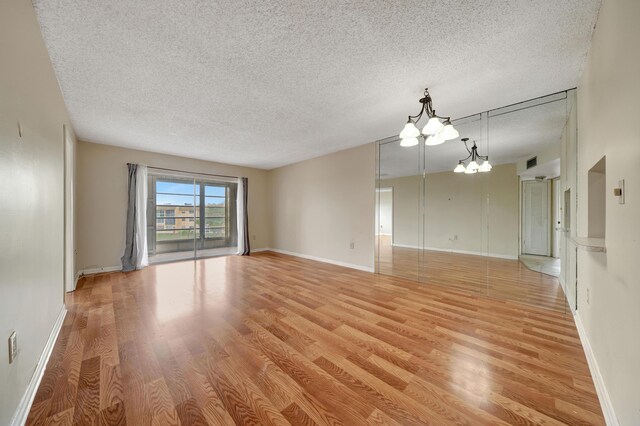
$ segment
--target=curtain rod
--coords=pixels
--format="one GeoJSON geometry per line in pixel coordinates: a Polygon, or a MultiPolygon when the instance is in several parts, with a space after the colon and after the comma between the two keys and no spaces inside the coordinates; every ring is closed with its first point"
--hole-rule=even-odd
{"type": "MultiPolygon", "coordinates": [[[[146,166],[150,169],[169,171],[182,173],[191,174],[195,174],[211,176],[217,177],[230,178],[234,178],[236,179],[240,177],[238,176],[234,176],[215,174],[207,173],[195,172],[179,170],[175,169],[163,168],[160,167],[146,166]]],[[[128,165],[133,164],[135,163],[126,163],[128,165]]]]}

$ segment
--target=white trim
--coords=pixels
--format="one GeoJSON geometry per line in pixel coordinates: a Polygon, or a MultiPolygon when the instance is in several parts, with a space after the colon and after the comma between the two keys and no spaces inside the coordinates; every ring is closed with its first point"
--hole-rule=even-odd
{"type": "Polygon", "coordinates": [[[316,261],[335,265],[354,269],[366,272],[374,273],[374,268],[335,260],[314,256],[272,248],[260,250],[263,251],[272,251],[278,253],[302,258],[316,261]]]}
{"type": "Polygon", "coordinates": [[[508,255],[496,253],[484,253],[475,251],[471,251],[452,249],[429,247],[421,247],[409,245],[399,244],[392,244],[393,247],[408,248],[420,250],[438,251],[443,252],[472,255],[488,257],[505,259],[512,260],[518,260],[518,256],[508,255]]]}
{"type": "Polygon", "coordinates": [[[39,386],[45,371],[47,363],[51,354],[58,336],[63,324],[67,311],[65,306],[63,305],[57,317],[51,332],[44,348],[32,377],[14,414],[9,424],[12,426],[21,426],[25,424],[34,399],[39,386]]]}
{"type": "Polygon", "coordinates": [[[392,236],[392,233],[378,233],[375,235],[380,236],[392,236]]]}
{"type": "Polygon", "coordinates": [[[64,240],[63,244],[64,264],[64,286],[67,293],[75,290],[76,281],[74,275],[75,266],[74,241],[74,222],[75,182],[75,146],[72,137],[66,124],[63,124],[64,164],[64,240]]]}
{"type": "Polygon", "coordinates": [[[255,253],[267,251],[271,251],[273,249],[267,248],[259,248],[255,249],[251,249],[251,253],[255,253]]]}
{"type": "Polygon", "coordinates": [[[78,277],[95,274],[107,272],[112,272],[121,271],[123,266],[119,265],[117,266],[98,267],[96,268],[89,268],[78,271],[78,277]]]}
{"type": "Polygon", "coordinates": [[[400,244],[396,243],[392,243],[393,248],[394,247],[407,248],[413,249],[422,250],[422,247],[411,245],[400,244]]]}
{"type": "Polygon", "coordinates": [[[596,358],[589,341],[588,336],[579,316],[579,312],[575,312],[573,316],[576,327],[585,353],[591,374],[605,419],[607,425],[612,426],[618,426],[619,424],[615,414],[611,399],[606,388],[604,381],[598,366],[596,358]]]}
{"type": "Polygon", "coordinates": [[[77,284],[82,275],[82,271],[77,271],[74,276],[74,281],[73,290],[66,292],[70,292],[75,291],[76,287],[77,289],[77,284]]]}

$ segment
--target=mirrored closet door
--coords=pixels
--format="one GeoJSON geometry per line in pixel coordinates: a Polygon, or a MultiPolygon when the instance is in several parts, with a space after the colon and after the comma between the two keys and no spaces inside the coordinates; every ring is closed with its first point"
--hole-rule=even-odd
{"type": "Polygon", "coordinates": [[[575,202],[575,195],[569,195],[576,186],[575,165],[567,163],[567,152],[575,149],[575,89],[454,120],[459,137],[434,146],[426,146],[422,137],[418,145],[401,147],[401,138],[392,137],[377,142],[376,221],[376,271],[381,274],[397,276],[422,283],[535,305],[567,313],[566,299],[575,310],[575,278],[567,278],[576,261],[576,247],[572,243],[570,227],[573,213],[568,211],[575,202]],[[533,205],[523,203],[525,185],[548,188],[547,192],[538,194],[533,205]],[[545,250],[530,255],[525,248],[527,232],[537,237],[545,250]],[[528,230],[524,228],[526,217],[534,226],[528,230]]]}

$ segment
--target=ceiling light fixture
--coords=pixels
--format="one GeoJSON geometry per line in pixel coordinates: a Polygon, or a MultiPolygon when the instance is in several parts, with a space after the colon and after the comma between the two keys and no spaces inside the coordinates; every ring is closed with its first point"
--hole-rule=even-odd
{"type": "Polygon", "coordinates": [[[400,146],[413,146],[417,144],[413,139],[417,139],[421,133],[416,124],[420,120],[424,113],[430,118],[422,130],[422,134],[426,136],[425,144],[429,146],[433,146],[441,144],[448,140],[456,139],[459,135],[458,131],[452,126],[450,117],[446,117],[438,116],[432,105],[432,99],[427,89],[425,89],[423,98],[418,101],[422,104],[422,108],[418,115],[408,117],[408,121],[399,135],[402,140],[400,146]]]}
{"type": "Polygon", "coordinates": [[[473,145],[470,149],[467,143],[470,138],[463,138],[461,139],[465,146],[469,154],[466,158],[459,160],[458,164],[453,171],[456,173],[460,173],[473,174],[477,172],[488,172],[493,168],[489,162],[489,157],[485,156],[479,155],[477,151],[477,146],[474,140],[473,145]],[[476,160],[483,160],[483,162],[480,166],[476,160]],[[470,160],[468,165],[465,164],[466,160],[470,160]]]}

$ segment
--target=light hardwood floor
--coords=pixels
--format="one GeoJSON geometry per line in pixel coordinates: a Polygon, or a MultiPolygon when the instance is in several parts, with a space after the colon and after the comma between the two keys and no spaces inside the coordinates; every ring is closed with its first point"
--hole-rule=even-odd
{"type": "Polygon", "coordinates": [[[139,272],[103,274],[82,279],[76,292],[66,297],[69,311],[29,415],[28,424],[184,424],[345,424],[481,425],[514,424],[605,424],[572,317],[547,309],[458,290],[344,268],[267,252],[245,257],[235,256],[153,266],[139,272]]]}
{"type": "Polygon", "coordinates": [[[375,241],[379,244],[377,263],[379,273],[411,279],[430,285],[438,285],[477,293],[500,299],[517,301],[565,313],[571,315],[565,296],[557,278],[537,271],[532,270],[518,260],[513,260],[491,257],[398,247],[392,247],[389,236],[382,236],[375,241]]]}

